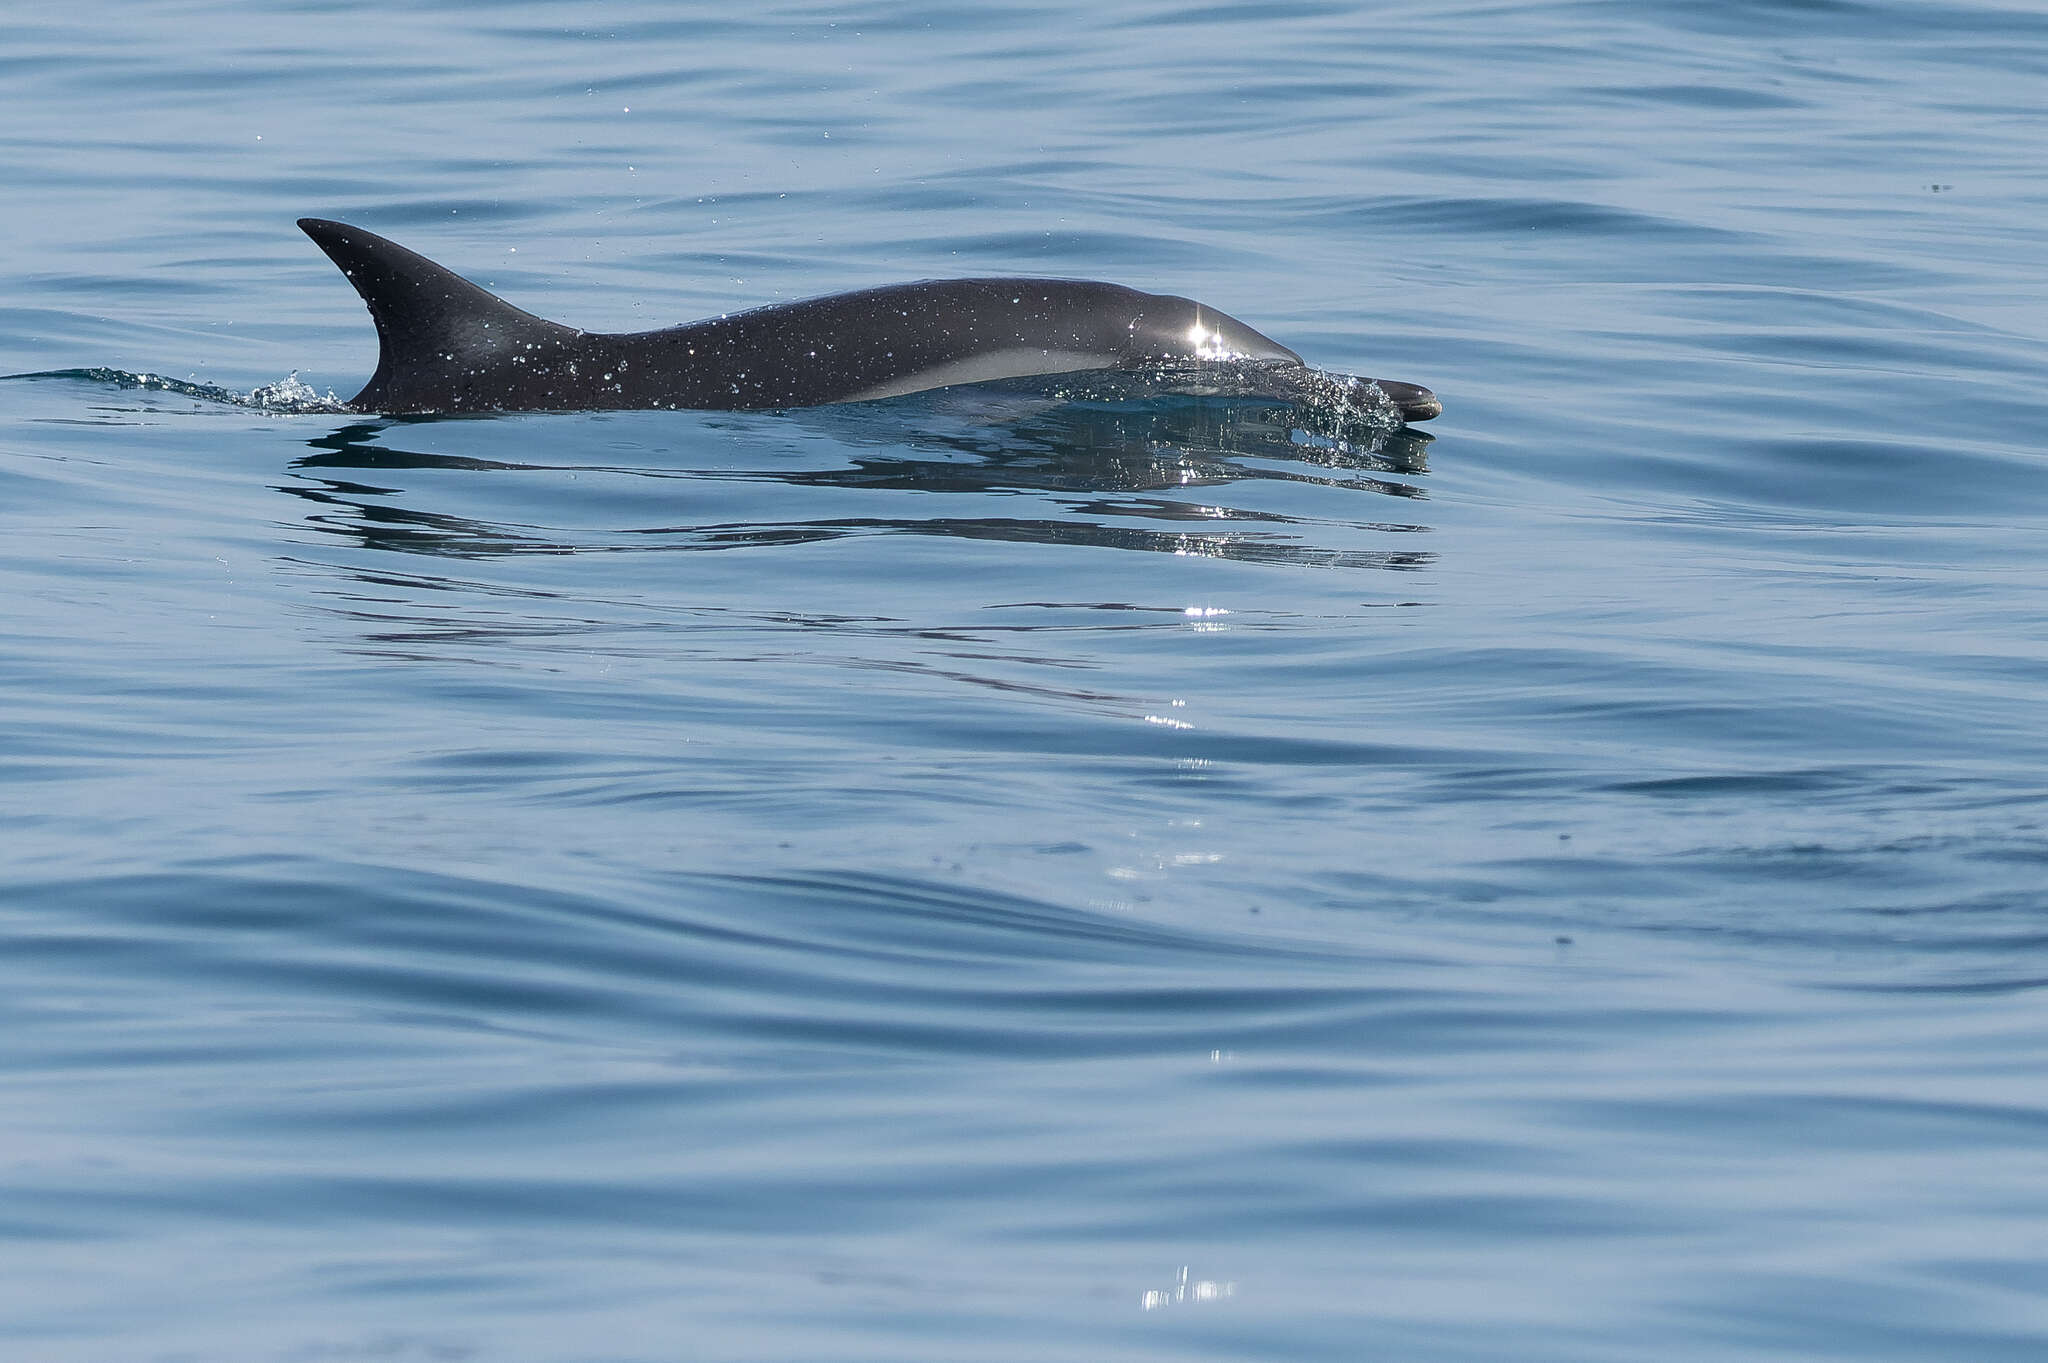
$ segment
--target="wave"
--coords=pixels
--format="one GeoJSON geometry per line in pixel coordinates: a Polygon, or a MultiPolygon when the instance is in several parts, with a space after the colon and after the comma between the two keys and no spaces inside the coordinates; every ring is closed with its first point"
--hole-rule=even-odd
{"type": "Polygon", "coordinates": [[[0,376],[7,380],[62,380],[101,385],[117,389],[164,392],[209,402],[280,414],[347,414],[353,410],[330,390],[323,395],[299,379],[296,369],[284,379],[243,392],[218,385],[176,379],[152,373],[139,373],[107,367],[87,367],[0,376]]]}

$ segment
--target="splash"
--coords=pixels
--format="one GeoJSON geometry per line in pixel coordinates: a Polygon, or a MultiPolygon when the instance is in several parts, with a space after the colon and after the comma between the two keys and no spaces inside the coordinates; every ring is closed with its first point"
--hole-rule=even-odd
{"type": "Polygon", "coordinates": [[[243,405],[276,412],[333,414],[351,410],[331,389],[323,395],[299,379],[296,369],[284,379],[272,384],[257,387],[241,400],[243,405]]]}
{"type": "Polygon", "coordinates": [[[283,379],[244,393],[221,386],[171,378],[153,373],[138,373],[105,367],[93,367],[6,376],[13,379],[32,380],[60,379],[98,384],[119,389],[169,393],[194,399],[276,414],[343,414],[353,410],[330,390],[323,395],[299,379],[296,369],[283,379]]]}
{"type": "Polygon", "coordinates": [[[1134,369],[1063,376],[1054,386],[1053,395],[1065,401],[1116,401],[1162,395],[1261,400],[1286,405],[1303,432],[1375,449],[1404,425],[1398,405],[1372,380],[1280,360],[1233,358],[1225,360],[1170,360],[1134,369]]]}

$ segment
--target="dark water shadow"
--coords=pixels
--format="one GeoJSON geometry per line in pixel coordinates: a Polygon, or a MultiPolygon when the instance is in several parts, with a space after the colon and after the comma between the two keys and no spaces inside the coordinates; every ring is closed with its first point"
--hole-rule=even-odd
{"type": "MultiPolygon", "coordinates": [[[[1208,397],[1076,398],[1019,389],[807,410],[777,417],[848,451],[839,467],[779,467],[767,460],[735,461],[725,440],[703,461],[705,425],[685,428],[678,459],[643,465],[539,461],[532,456],[565,448],[529,423],[498,420],[506,432],[501,458],[426,449],[445,419],[365,419],[307,441],[313,452],[291,464],[301,479],[278,489],[314,504],[313,525],[371,548],[463,558],[514,554],[766,548],[885,533],[1084,546],[1340,568],[1408,569],[1434,561],[1428,550],[1358,546],[1359,534],[1409,536],[1428,530],[1411,515],[1423,499],[1430,436],[1404,426],[1333,436],[1311,428],[1300,409],[1281,402],[1208,397]],[[559,523],[545,495],[532,499],[533,520],[517,523],[419,506],[407,471],[535,473],[630,479],[772,484],[794,490],[881,493],[874,515],[571,526],[559,523]],[[1393,499],[1405,514],[1355,518],[1347,501],[1312,513],[1224,503],[1220,490],[1264,483],[1308,485],[1393,499]],[[991,515],[990,498],[1023,499],[1036,514],[991,515]],[[932,494],[974,495],[972,514],[951,514],[932,494]]],[[[644,503],[650,513],[673,508],[678,498],[651,490],[644,503]]]]}

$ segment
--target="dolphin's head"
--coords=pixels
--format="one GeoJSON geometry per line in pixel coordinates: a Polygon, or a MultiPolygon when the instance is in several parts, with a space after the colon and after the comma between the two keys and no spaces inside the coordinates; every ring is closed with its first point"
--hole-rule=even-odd
{"type": "Polygon", "coordinates": [[[1279,360],[1302,364],[1301,356],[1237,319],[1189,299],[1175,296],[1157,296],[1157,302],[1167,305],[1154,316],[1149,308],[1145,322],[1146,338],[1161,355],[1219,360],[1238,359],[1279,360]]]}
{"type": "MultiPolygon", "coordinates": [[[[1145,311],[1131,326],[1137,353],[1149,358],[1276,361],[1306,366],[1300,355],[1235,318],[1187,298],[1168,295],[1141,295],[1145,311]]],[[[1427,421],[1442,413],[1442,404],[1431,391],[1418,385],[1389,380],[1375,380],[1404,421],[1427,421]]]]}

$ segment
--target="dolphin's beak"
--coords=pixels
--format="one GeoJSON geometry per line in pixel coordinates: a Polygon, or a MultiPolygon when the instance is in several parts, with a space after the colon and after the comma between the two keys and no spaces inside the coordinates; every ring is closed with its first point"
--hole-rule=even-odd
{"type": "Polygon", "coordinates": [[[1443,409],[1440,401],[1432,391],[1418,385],[1382,379],[1373,381],[1398,408],[1404,422],[1417,422],[1430,420],[1440,415],[1443,409]]]}

